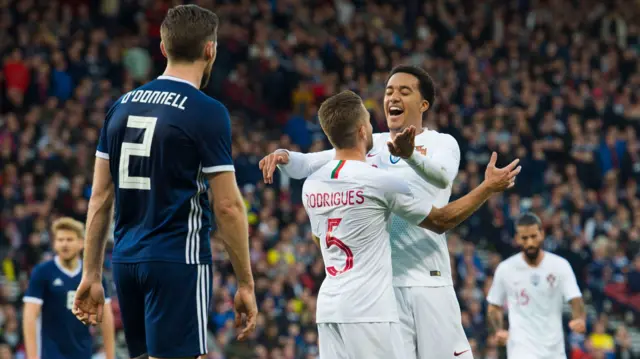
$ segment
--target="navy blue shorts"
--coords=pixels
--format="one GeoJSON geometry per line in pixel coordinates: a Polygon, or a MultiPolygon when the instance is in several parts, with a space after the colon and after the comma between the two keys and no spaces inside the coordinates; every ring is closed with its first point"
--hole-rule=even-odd
{"type": "Polygon", "coordinates": [[[125,335],[130,357],[134,358],[144,354],[155,357],[166,358],[195,357],[207,353],[207,327],[211,290],[211,264],[188,264],[164,262],[143,262],[141,263],[114,263],[113,268],[114,279],[121,312],[125,335]]]}

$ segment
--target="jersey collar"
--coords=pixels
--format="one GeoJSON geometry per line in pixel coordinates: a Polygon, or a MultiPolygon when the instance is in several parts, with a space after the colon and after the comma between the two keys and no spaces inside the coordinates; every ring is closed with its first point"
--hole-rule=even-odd
{"type": "Polygon", "coordinates": [[[197,87],[192,83],[188,81],[177,77],[166,75],[162,75],[157,78],[158,79],[163,80],[167,80],[184,83],[189,85],[192,86],[197,89],[197,87]]]}
{"type": "Polygon", "coordinates": [[[74,277],[81,273],[82,267],[82,260],[80,260],[79,259],[77,268],[73,270],[72,271],[67,269],[63,266],[62,265],[58,256],[54,256],[54,262],[58,269],[65,274],[70,277],[74,277]]]}

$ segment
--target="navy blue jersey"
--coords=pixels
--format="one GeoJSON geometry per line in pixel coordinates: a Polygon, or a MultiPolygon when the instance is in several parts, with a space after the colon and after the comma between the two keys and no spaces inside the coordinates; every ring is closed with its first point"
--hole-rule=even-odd
{"type": "Polygon", "coordinates": [[[207,194],[208,184],[204,174],[234,170],[231,154],[231,132],[229,114],[224,105],[208,96],[191,84],[181,79],[165,76],[161,76],[155,80],[122,96],[108,112],[100,137],[96,156],[110,160],[110,170],[115,187],[115,223],[113,263],[132,263],[148,261],[165,261],[192,264],[211,263],[211,252],[209,240],[211,212],[207,194]]]}
{"type": "MultiPolygon", "coordinates": [[[[86,359],[92,357],[92,338],[89,328],[80,322],[72,313],[72,308],[76,290],[80,283],[82,264],[80,263],[74,272],[63,268],[57,257],[52,260],[41,263],[33,269],[23,301],[42,305],[41,310],[41,338],[40,345],[41,359],[86,359]]],[[[105,289],[105,298],[109,299],[109,292],[103,278],[103,285],[105,289]]]]}

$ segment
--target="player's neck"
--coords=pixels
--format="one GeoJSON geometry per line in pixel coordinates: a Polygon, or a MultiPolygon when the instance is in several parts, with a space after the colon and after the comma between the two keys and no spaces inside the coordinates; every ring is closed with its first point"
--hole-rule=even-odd
{"type": "Polygon", "coordinates": [[[336,160],[350,160],[366,162],[366,154],[362,150],[355,148],[353,149],[336,149],[335,161],[336,160]]]}
{"type": "MultiPolygon", "coordinates": [[[[409,125],[399,129],[390,129],[389,131],[391,140],[392,139],[394,139],[396,135],[397,135],[403,131],[405,131],[403,130],[411,125],[409,125]]],[[[417,126],[414,125],[415,128],[416,126],[416,136],[422,134],[426,129],[427,128],[423,128],[421,124],[417,126]]]]}
{"type": "Polygon", "coordinates": [[[73,271],[77,269],[79,264],[79,257],[76,256],[69,260],[65,260],[59,257],[58,258],[60,265],[65,269],[70,270],[68,271],[73,271]]]}
{"type": "Polygon", "coordinates": [[[532,267],[538,267],[542,261],[544,257],[544,251],[542,250],[540,250],[537,257],[532,261],[526,256],[524,252],[522,254],[523,258],[528,265],[532,267]]]}
{"type": "Polygon", "coordinates": [[[198,64],[189,64],[175,63],[171,63],[167,65],[167,66],[163,74],[164,76],[168,76],[178,78],[187,81],[192,84],[197,88],[199,88],[202,80],[203,75],[203,71],[198,64]]]}

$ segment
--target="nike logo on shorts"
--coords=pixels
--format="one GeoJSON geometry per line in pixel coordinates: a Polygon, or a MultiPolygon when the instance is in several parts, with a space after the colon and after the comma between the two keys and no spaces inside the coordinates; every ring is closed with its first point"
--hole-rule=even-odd
{"type": "Polygon", "coordinates": [[[469,351],[470,350],[464,350],[466,351],[458,352],[454,352],[454,356],[457,357],[469,351]]]}

